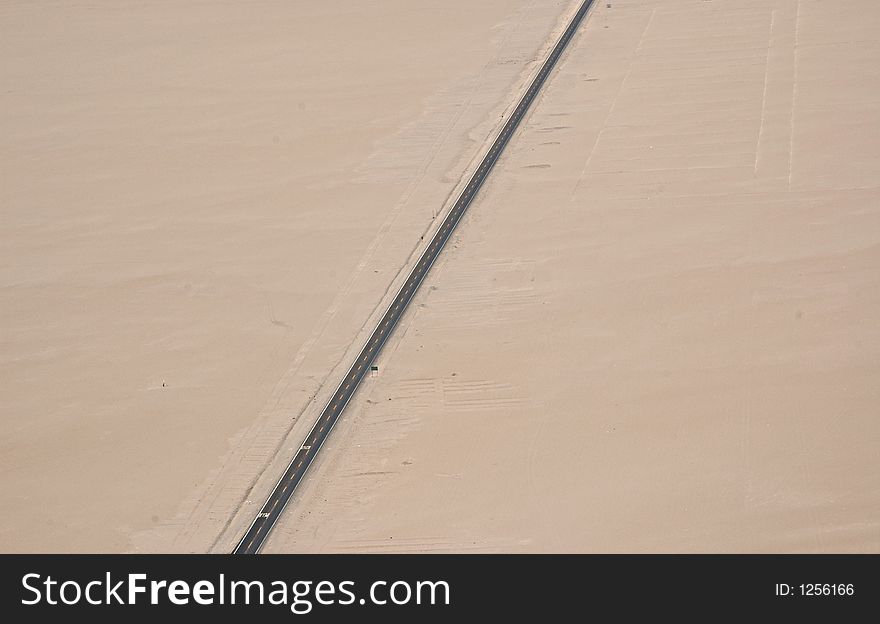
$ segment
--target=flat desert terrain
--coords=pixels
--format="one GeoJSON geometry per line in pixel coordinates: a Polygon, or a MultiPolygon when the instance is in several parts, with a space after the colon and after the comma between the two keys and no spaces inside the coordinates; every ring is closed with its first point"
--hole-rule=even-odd
{"type": "MultiPolygon", "coordinates": [[[[597,3],[392,337],[267,542],[265,552],[880,552],[880,17],[874,0],[612,0],[597,3]]],[[[0,552],[228,552],[247,527],[449,204],[580,1],[568,0],[383,0],[303,2],[12,2],[0,5],[0,242],[0,552]]]]}

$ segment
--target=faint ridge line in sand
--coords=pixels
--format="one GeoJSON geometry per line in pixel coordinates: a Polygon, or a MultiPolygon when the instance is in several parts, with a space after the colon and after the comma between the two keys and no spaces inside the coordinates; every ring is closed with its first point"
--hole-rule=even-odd
{"type": "Polygon", "coordinates": [[[633,68],[648,31],[653,21],[657,11],[656,6],[652,11],[634,51],[626,72],[622,80],[609,109],[602,123],[597,132],[596,137],[583,167],[570,194],[572,195],[576,193],[587,171],[602,135],[606,128],[633,68]]]}
{"type": "Polygon", "coordinates": [[[794,61],[791,108],[790,119],[789,169],[788,184],[789,191],[791,189],[793,173],[793,162],[794,130],[797,92],[798,74],[798,57],[800,0],[796,0],[795,23],[795,33],[793,49],[793,57],[794,61]]]}
{"type": "Polygon", "coordinates": [[[754,169],[755,175],[757,175],[759,165],[761,142],[763,134],[765,122],[767,101],[767,89],[769,78],[770,60],[773,38],[776,10],[772,9],[770,12],[770,22],[768,36],[767,52],[765,62],[765,71],[762,96],[762,104],[760,124],[756,141],[754,169]]]}

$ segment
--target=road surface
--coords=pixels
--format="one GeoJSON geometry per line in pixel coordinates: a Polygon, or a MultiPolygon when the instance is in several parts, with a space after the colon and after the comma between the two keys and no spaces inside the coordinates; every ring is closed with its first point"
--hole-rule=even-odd
{"type": "Polygon", "coordinates": [[[233,554],[255,554],[259,552],[297,487],[332,429],[404,313],[407,307],[463,215],[480,189],[564,50],[578,29],[594,0],[584,0],[504,126],[439,228],[358,356],[254,520],[234,550],[233,554]]]}

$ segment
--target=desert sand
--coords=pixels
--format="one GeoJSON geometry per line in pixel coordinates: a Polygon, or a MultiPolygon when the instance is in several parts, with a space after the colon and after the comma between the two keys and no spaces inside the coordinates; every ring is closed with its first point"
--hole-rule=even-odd
{"type": "MultiPolygon", "coordinates": [[[[598,3],[383,353],[268,542],[266,552],[781,552],[880,551],[880,185],[880,10],[872,1],[764,0],[614,0],[598,3]]],[[[2,11],[2,310],[0,453],[0,551],[229,551],[249,523],[438,219],[578,2],[394,0],[329,2],[179,3],[4,4],[2,11]]]]}

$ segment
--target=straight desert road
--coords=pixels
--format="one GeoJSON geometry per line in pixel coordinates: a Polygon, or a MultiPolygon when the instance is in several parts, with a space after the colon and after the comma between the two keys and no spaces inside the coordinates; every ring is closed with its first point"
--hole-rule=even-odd
{"type": "Polygon", "coordinates": [[[333,427],[357,390],[358,386],[395,327],[463,215],[477,194],[568,44],[593,4],[593,0],[584,0],[510,116],[407,279],[332,397],[247,531],[233,551],[237,554],[257,554],[262,547],[333,427]]]}

